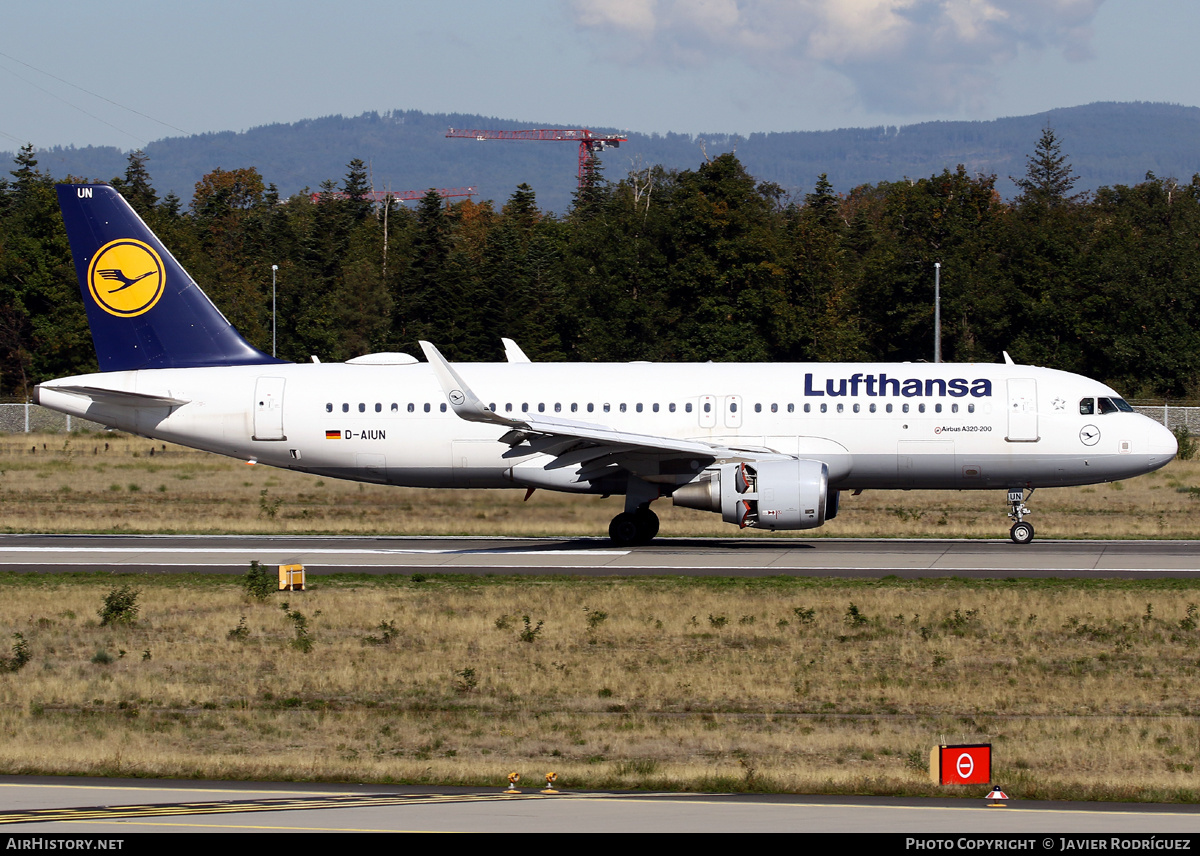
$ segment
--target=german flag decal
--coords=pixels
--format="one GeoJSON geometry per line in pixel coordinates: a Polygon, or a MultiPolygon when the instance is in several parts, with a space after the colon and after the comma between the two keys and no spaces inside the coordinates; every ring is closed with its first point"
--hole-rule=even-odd
{"type": "Polygon", "coordinates": [[[341,430],[326,430],[326,439],[340,439],[342,436],[341,430]]]}

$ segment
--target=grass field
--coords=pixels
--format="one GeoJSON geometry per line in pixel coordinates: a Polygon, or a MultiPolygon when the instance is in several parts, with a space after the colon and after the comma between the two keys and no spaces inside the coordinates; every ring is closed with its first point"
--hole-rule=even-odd
{"type": "MultiPolygon", "coordinates": [[[[612,516],[621,510],[621,498],[582,497],[539,491],[526,503],[523,491],[433,491],[345,482],[265,467],[124,435],[11,435],[0,439],[0,532],[108,532],[538,535],[604,536],[612,516]]],[[[1200,538],[1200,461],[1175,461],[1164,469],[1133,480],[1095,486],[1039,490],[1030,503],[1039,537],[1086,538],[1200,538]]],[[[857,497],[844,493],[839,517],[805,537],[1005,537],[1009,526],[1004,491],[869,491],[857,497]]],[[[768,533],[740,532],[709,513],[671,507],[669,500],[655,503],[664,536],[772,537],[768,533]]]]}
{"type": "Polygon", "coordinates": [[[499,787],[513,769],[529,783],[554,770],[564,786],[904,794],[935,794],[924,770],[930,747],[941,740],[994,743],[994,780],[1013,797],[1195,801],[1200,795],[1197,677],[1200,673],[1199,587],[1189,582],[928,582],[771,579],[744,581],[410,578],[320,578],[311,591],[253,600],[230,578],[13,576],[1,578],[0,626],[7,655],[0,678],[0,772],[16,773],[449,783],[499,787]],[[127,585],[138,590],[134,622],[101,624],[105,597],[127,585]]]}

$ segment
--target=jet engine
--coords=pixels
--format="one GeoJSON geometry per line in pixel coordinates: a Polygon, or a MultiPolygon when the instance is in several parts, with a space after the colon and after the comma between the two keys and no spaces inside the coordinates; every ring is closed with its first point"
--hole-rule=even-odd
{"type": "Polygon", "coordinates": [[[673,505],[720,513],[724,521],[746,527],[788,530],[817,528],[837,515],[839,493],[828,489],[828,466],[819,460],[792,460],[755,461],[727,464],[708,470],[697,480],[676,489],[672,495],[673,505]]]}

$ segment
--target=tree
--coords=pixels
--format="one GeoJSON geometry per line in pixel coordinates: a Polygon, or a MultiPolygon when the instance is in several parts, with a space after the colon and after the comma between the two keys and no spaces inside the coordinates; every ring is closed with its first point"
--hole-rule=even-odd
{"type": "Polygon", "coordinates": [[[369,196],[371,186],[365,164],[361,159],[355,158],[348,163],[348,171],[342,186],[346,198],[345,203],[352,213],[352,218],[356,223],[366,218],[372,211],[373,203],[369,196]]]}
{"type": "Polygon", "coordinates": [[[192,205],[193,212],[202,218],[219,216],[233,210],[246,211],[261,203],[265,189],[261,176],[254,167],[229,170],[215,169],[196,183],[192,205]]]}
{"type": "Polygon", "coordinates": [[[826,173],[821,173],[818,179],[813,192],[806,195],[804,205],[806,213],[813,218],[823,227],[827,229],[836,229],[840,226],[839,213],[839,201],[828,178],[826,173]]]}
{"type": "Polygon", "coordinates": [[[149,220],[158,202],[157,194],[152,185],[150,176],[146,166],[148,157],[141,149],[130,153],[124,178],[113,178],[112,184],[130,204],[144,220],[149,220]]]}
{"type": "Polygon", "coordinates": [[[90,339],[52,177],[38,169],[38,162],[32,146],[24,146],[16,158],[15,180],[7,185],[0,211],[0,381],[6,389],[27,394],[29,385],[50,377],[81,373],[94,367],[94,353],[87,343],[90,339]]]}
{"type": "Polygon", "coordinates": [[[608,185],[603,176],[603,164],[594,152],[590,152],[584,164],[584,173],[578,189],[573,193],[574,201],[571,213],[574,217],[586,219],[593,217],[607,195],[608,185]]]}
{"type": "Polygon", "coordinates": [[[1043,208],[1059,206],[1079,200],[1078,196],[1069,195],[1078,179],[1066,157],[1061,151],[1061,144],[1052,128],[1047,126],[1043,131],[1035,150],[1035,154],[1027,156],[1027,168],[1025,177],[1021,179],[1012,178],[1021,191],[1020,204],[1032,204],[1043,208]]]}

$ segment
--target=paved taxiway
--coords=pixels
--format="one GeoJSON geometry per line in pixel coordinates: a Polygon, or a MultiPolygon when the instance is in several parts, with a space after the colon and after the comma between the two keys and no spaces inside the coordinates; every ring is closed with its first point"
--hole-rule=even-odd
{"type": "Polygon", "coordinates": [[[660,539],[650,546],[620,549],[603,540],[551,538],[529,539],[416,537],[4,535],[0,537],[0,571],[49,572],[81,571],[195,573],[243,573],[251,559],[266,564],[303,563],[308,573],[464,573],[606,575],[660,575],[900,577],[1200,577],[1200,541],[1038,541],[1021,547],[1007,540],[877,540],[855,539],[660,539]]]}
{"type": "Polygon", "coordinates": [[[1027,836],[1049,833],[1149,833],[1157,836],[1200,833],[1200,806],[1103,805],[1075,803],[1011,803],[1005,808],[987,808],[983,801],[799,796],[604,793],[571,793],[546,798],[529,788],[520,797],[506,797],[495,791],[349,785],[327,786],[277,784],[83,779],[36,777],[1,777],[0,782],[0,824],[8,834],[48,834],[97,833],[115,838],[141,832],[367,831],[524,832],[879,832],[914,835],[937,833],[998,833],[1027,836]]]}

